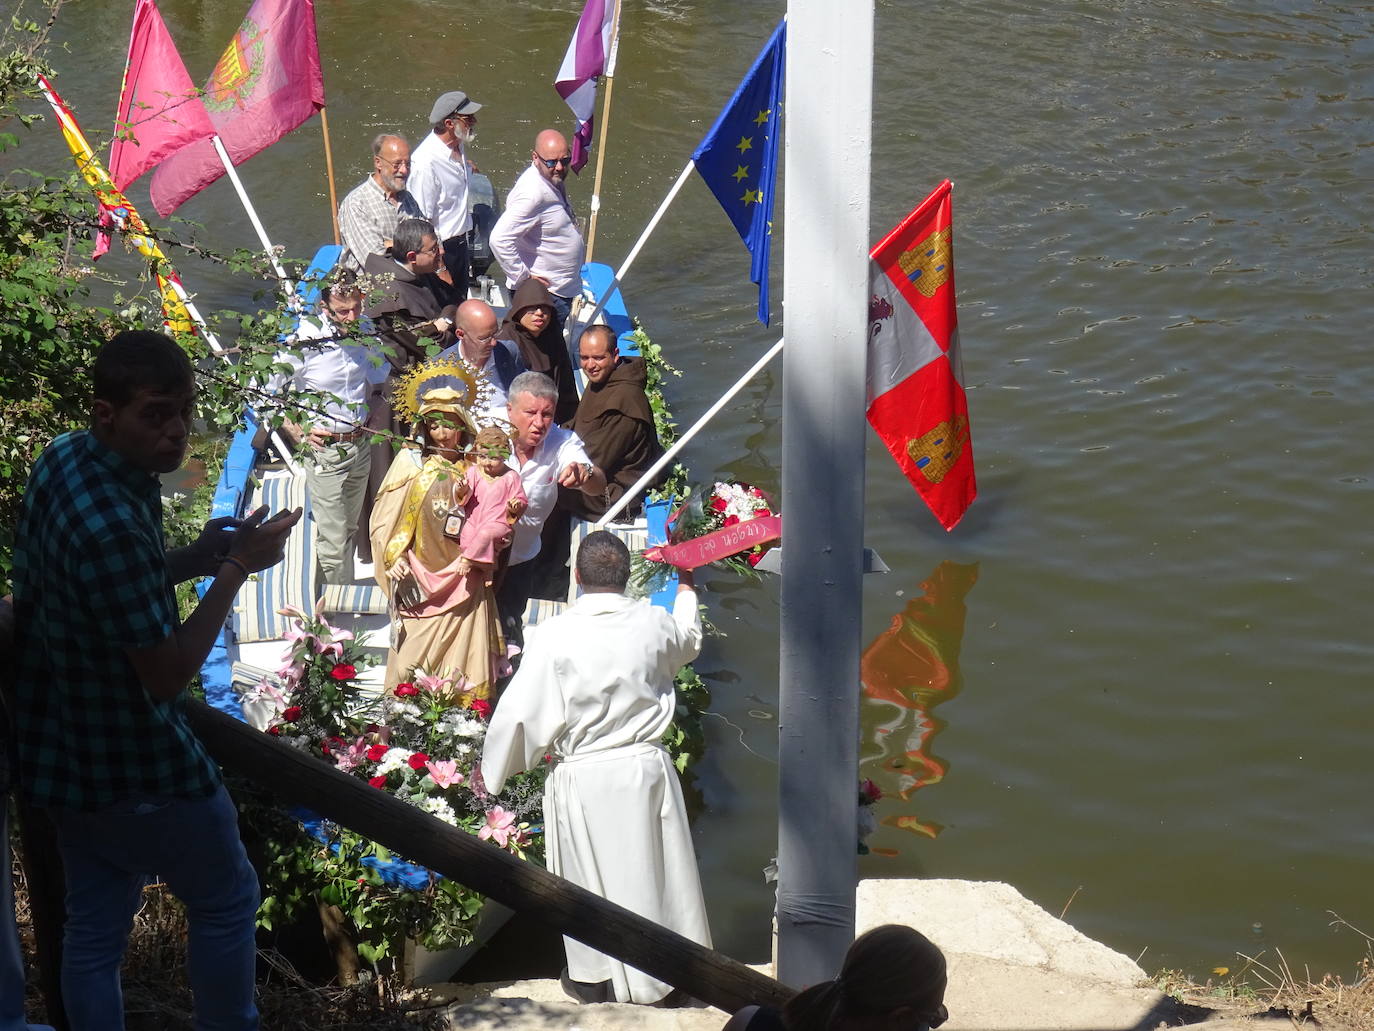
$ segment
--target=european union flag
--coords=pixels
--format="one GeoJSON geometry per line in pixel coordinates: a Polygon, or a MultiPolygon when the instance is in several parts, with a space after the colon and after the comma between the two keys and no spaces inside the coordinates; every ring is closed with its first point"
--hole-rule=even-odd
{"type": "Polygon", "coordinates": [[[781,115],[785,59],[785,21],[776,29],[729,102],[692,156],[697,170],[721,204],[751,253],[751,280],[759,286],[759,318],[766,326],[769,322],[768,281],[772,221],[778,152],[781,141],[781,115]]]}

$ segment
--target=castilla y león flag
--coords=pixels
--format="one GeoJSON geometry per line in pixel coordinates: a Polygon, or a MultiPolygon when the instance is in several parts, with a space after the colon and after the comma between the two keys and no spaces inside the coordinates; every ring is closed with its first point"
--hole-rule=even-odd
{"type": "Polygon", "coordinates": [[[945,181],[872,249],[867,411],[867,418],[909,480],[947,531],[957,524],[977,493],[958,341],[952,239],[951,182],[945,181]]]}
{"type": "MultiPolygon", "coordinates": [[[[213,69],[202,96],[206,110],[233,163],[238,166],[281,138],[324,106],[324,90],[316,34],[313,0],[256,0],[213,69]]],[[[224,174],[224,168],[210,141],[202,139],[182,148],[156,168],[149,191],[158,213],[165,217],[178,206],[224,174]]]]}

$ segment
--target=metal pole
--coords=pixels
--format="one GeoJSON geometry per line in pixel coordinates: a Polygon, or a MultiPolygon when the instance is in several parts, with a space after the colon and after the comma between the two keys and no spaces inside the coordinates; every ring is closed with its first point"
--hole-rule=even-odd
{"type": "Polygon", "coordinates": [[[294,284],[288,277],[278,259],[274,248],[246,192],[220,136],[216,134],[210,138],[225,169],[256,232],[275,273],[279,278],[282,290],[292,308],[296,307],[294,296],[294,284]]]}
{"type": "Polygon", "coordinates": [[[741,377],[684,433],[674,443],[641,477],[636,483],[619,498],[595,524],[596,529],[602,528],[613,519],[638,495],[651,483],[658,474],[683,448],[737,393],[783,349],[784,341],[780,339],[741,377]]]}
{"type": "Polygon", "coordinates": [[[784,305],[788,356],[783,373],[782,506],[787,528],[781,586],[778,940],[778,977],[796,987],[835,977],[854,934],[857,863],[858,710],[861,633],[869,200],[874,0],[789,0],[787,29],[784,250],[784,305]]]}

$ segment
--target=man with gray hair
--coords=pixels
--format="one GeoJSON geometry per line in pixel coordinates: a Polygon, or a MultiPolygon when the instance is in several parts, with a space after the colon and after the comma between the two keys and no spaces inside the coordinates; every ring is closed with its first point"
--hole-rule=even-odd
{"type": "Polygon", "coordinates": [[[410,169],[410,152],[407,140],[395,134],[381,133],[372,142],[374,172],[347,195],[340,205],[338,215],[343,251],[340,260],[343,267],[356,272],[361,271],[369,254],[383,254],[390,247],[397,224],[404,217],[422,217],[422,212],[414,197],[405,189],[410,169]]]}
{"type": "Polygon", "coordinates": [[[433,223],[442,246],[443,262],[451,277],[452,284],[463,299],[467,296],[469,277],[469,252],[467,238],[472,222],[469,207],[469,161],[465,148],[473,139],[477,113],[482,106],[460,90],[443,93],[435,102],[430,113],[431,133],[415,148],[409,186],[425,216],[433,223]]]}
{"type": "MultiPolygon", "coordinates": [[[[676,713],[674,675],[701,650],[701,624],[690,572],[682,571],[672,614],[624,594],[631,562],[626,545],[606,530],[588,534],[578,552],[574,573],[583,593],[569,609],[535,627],[520,668],[500,699],[484,742],[481,770],[488,791],[499,792],[510,775],[538,764],[550,751],[555,758],[545,786],[545,826],[549,871],[705,946],[711,942],[698,870],[677,771],[660,741],[676,713]]],[[[673,987],[565,936],[567,963],[562,979],[565,992],[582,1002],[672,1003],[673,987]]]]}
{"type": "Polygon", "coordinates": [[[512,380],[508,394],[508,418],[514,429],[514,448],[507,464],[520,474],[529,506],[515,525],[506,574],[497,591],[497,602],[507,636],[518,642],[522,637],[523,611],[536,586],[541,530],[554,507],[560,487],[576,489],[590,495],[601,495],[607,483],[604,474],[593,464],[576,434],[553,423],[558,390],[552,379],[542,373],[527,371],[512,380]]]}

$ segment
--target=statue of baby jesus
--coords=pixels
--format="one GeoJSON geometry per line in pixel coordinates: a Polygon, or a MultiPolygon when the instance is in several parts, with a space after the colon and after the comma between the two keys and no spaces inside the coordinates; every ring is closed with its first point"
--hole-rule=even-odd
{"type": "Polygon", "coordinates": [[[477,568],[485,576],[487,586],[491,586],[492,571],[500,551],[509,546],[515,521],[523,514],[528,505],[519,474],[505,465],[511,451],[510,438],[498,428],[489,426],[479,431],[473,446],[474,460],[466,471],[466,492],[460,488],[458,494],[468,494],[463,503],[467,515],[459,539],[461,554],[458,571],[462,576],[477,568]]]}

